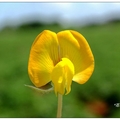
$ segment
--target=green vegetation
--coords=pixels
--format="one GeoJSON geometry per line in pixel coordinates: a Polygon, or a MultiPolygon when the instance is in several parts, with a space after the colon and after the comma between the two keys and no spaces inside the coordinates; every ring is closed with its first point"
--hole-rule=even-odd
{"type": "MultiPolygon", "coordinates": [[[[120,87],[119,89],[120,83],[120,22],[112,22],[104,25],[94,26],[90,26],[82,28],[78,28],[74,29],[84,35],[90,45],[94,55],[95,59],[95,69],[93,74],[87,83],[80,85],[74,82],[73,81],[71,93],[63,97],[63,113],[62,118],[73,118],[106,117],[120,117],[120,107],[115,107],[114,103],[120,103],[120,87]]],[[[6,117],[15,118],[55,118],[57,110],[57,98],[53,92],[48,94],[39,94],[35,91],[23,85],[25,84],[32,85],[28,75],[27,68],[28,61],[30,49],[33,42],[35,38],[39,33],[45,29],[48,29],[57,32],[64,29],[56,24],[50,25],[41,25],[37,27],[37,24],[34,25],[30,26],[29,25],[14,29],[12,28],[6,28],[0,32],[0,92],[0,117],[3,118],[8,118],[6,117]]]]}

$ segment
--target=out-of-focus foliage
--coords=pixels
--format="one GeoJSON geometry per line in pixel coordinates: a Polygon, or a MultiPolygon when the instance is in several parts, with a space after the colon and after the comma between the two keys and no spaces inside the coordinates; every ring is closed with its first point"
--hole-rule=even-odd
{"type": "MultiPolygon", "coordinates": [[[[89,43],[95,58],[95,69],[93,74],[87,83],[80,85],[73,82],[72,87],[70,94],[63,97],[63,113],[62,118],[75,118],[106,117],[120,117],[120,107],[115,107],[114,103],[119,103],[120,101],[120,41],[120,22],[112,22],[104,25],[94,26],[95,25],[82,28],[73,29],[83,34],[89,43]]],[[[54,93],[44,94],[43,95],[36,92],[23,85],[25,84],[32,85],[32,84],[28,76],[27,69],[29,54],[31,46],[36,36],[43,30],[47,29],[58,32],[64,29],[56,24],[50,25],[44,25],[35,23],[31,25],[24,25],[19,28],[6,28],[0,32],[0,117],[5,118],[9,117],[12,118],[36,118],[40,117],[41,118],[52,118],[56,117],[57,103],[57,98],[54,93]]]]}

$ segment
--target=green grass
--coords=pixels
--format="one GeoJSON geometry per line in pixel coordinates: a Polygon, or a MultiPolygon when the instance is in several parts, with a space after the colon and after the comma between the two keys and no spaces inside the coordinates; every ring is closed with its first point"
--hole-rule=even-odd
{"type": "MultiPolygon", "coordinates": [[[[78,28],[74,29],[80,32],[87,40],[91,48],[95,58],[95,69],[93,74],[87,83],[80,85],[73,82],[71,93],[63,97],[63,116],[61,117],[67,118],[76,117],[74,118],[84,117],[82,118],[97,117],[120,117],[120,109],[115,107],[114,104],[120,102],[120,54],[120,22],[116,23],[109,23],[104,25],[98,26],[90,26],[82,28],[78,28]],[[107,112],[103,114],[101,113],[97,114],[93,112],[93,109],[88,107],[91,103],[95,103],[95,100],[100,101],[107,106],[107,112]]],[[[11,29],[7,28],[0,32],[0,91],[0,118],[8,118],[6,117],[14,118],[36,118],[40,117],[45,118],[52,118],[56,117],[57,103],[57,98],[54,93],[44,94],[46,95],[41,95],[34,91],[24,86],[24,84],[32,84],[29,78],[27,70],[28,61],[30,49],[33,42],[35,38],[39,33],[45,29],[48,29],[57,32],[64,29],[56,25],[45,25],[47,26],[42,26],[34,28],[29,27],[17,29],[11,29]]]]}

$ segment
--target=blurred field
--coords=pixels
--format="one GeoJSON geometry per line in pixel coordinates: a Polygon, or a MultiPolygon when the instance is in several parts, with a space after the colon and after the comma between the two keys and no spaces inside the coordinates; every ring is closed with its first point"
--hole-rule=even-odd
{"type": "MultiPolygon", "coordinates": [[[[107,24],[98,26],[92,25],[87,27],[74,29],[84,35],[90,45],[94,55],[95,59],[95,69],[93,74],[87,83],[80,85],[73,82],[71,93],[63,97],[63,113],[62,118],[92,118],[90,117],[98,118],[102,118],[104,117],[109,118],[113,118],[120,117],[120,107],[115,107],[114,104],[116,103],[120,103],[120,22],[112,22],[107,24]]],[[[35,38],[39,33],[45,29],[48,29],[57,32],[64,29],[56,24],[52,25],[41,25],[38,27],[34,25],[30,25],[22,26],[18,29],[8,28],[3,29],[5,30],[0,31],[0,117],[3,118],[52,118],[56,117],[57,103],[57,98],[54,93],[52,93],[41,95],[34,91],[29,88],[25,87],[24,84],[32,85],[32,84],[28,76],[27,69],[30,48],[35,38]]]]}

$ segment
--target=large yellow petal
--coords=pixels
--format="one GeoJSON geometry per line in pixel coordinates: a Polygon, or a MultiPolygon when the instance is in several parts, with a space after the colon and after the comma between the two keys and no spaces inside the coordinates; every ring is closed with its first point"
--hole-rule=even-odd
{"type": "Polygon", "coordinates": [[[94,69],[94,58],[90,48],[89,45],[84,37],[79,33],[75,31],[64,30],[66,31],[62,31],[58,33],[57,34],[60,47],[60,58],[65,57],[71,60],[71,61],[74,65],[75,70],[75,74],[73,78],[73,81],[78,82],[76,83],[82,84],[86,82],[90,77],[94,69]]]}
{"type": "Polygon", "coordinates": [[[72,80],[74,73],[74,66],[70,60],[66,58],[62,58],[62,62],[61,60],[58,64],[57,63],[53,70],[51,74],[52,81],[54,85],[54,89],[57,96],[57,93],[59,93],[63,95],[65,92],[66,89],[66,94],[68,94],[71,90],[71,86],[72,80]]]}
{"type": "Polygon", "coordinates": [[[57,38],[56,33],[52,32],[48,30],[46,30],[44,31],[36,37],[36,38],[31,48],[29,60],[28,65],[28,72],[31,80],[36,87],[40,87],[46,84],[51,81],[51,79],[50,75],[54,67],[58,62],[59,58],[58,54],[58,50],[59,46],[58,47],[58,42],[57,38]]]}

